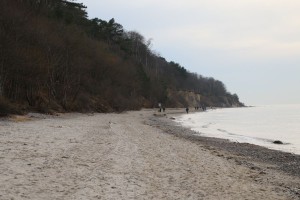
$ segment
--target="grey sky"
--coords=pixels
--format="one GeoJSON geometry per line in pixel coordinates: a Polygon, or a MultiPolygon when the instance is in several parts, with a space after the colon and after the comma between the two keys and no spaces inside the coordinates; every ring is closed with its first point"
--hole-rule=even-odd
{"type": "Polygon", "coordinates": [[[90,18],[96,17],[106,20],[113,18],[127,30],[134,30],[139,32],[148,39],[153,38],[153,45],[152,49],[159,53],[168,60],[177,62],[190,71],[206,76],[213,77],[224,82],[230,92],[238,94],[241,101],[248,105],[294,103],[300,103],[300,0],[294,0],[185,0],[112,0],[108,1],[84,0],[77,0],[88,7],[87,11],[90,18]]]}

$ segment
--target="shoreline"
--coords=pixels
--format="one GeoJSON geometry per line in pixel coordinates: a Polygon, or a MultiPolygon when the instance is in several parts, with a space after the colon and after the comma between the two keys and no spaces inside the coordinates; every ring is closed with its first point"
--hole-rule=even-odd
{"type": "Polygon", "coordinates": [[[199,142],[206,145],[211,146],[220,150],[225,151],[231,154],[238,156],[246,161],[250,161],[261,162],[268,164],[276,165],[276,169],[277,169],[291,175],[295,176],[300,177],[300,155],[282,151],[278,150],[270,149],[266,147],[248,143],[233,142],[227,139],[218,138],[212,137],[200,136],[199,133],[181,125],[180,123],[173,121],[177,116],[185,114],[186,113],[178,111],[167,113],[167,114],[172,116],[166,116],[154,119],[154,117],[150,118],[150,125],[158,127],[166,132],[195,142],[199,142]]]}
{"type": "Polygon", "coordinates": [[[242,151],[240,146],[233,148],[232,152],[222,149],[228,142],[216,139],[200,138],[195,138],[190,131],[177,125],[170,118],[175,115],[184,113],[182,109],[169,109],[164,113],[159,113],[151,108],[139,111],[132,111],[119,114],[114,113],[106,114],[84,114],[72,113],[55,116],[49,116],[37,114],[31,114],[27,116],[30,120],[21,119],[0,121],[0,137],[1,141],[0,152],[0,199],[6,200],[17,199],[62,199],[179,199],[294,199],[300,199],[300,179],[296,172],[288,173],[279,170],[276,165],[264,162],[259,162],[250,157],[235,153],[242,151]]]}

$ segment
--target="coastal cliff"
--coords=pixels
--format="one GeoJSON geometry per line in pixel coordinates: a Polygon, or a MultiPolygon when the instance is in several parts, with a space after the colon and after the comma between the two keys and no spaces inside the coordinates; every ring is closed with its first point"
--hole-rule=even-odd
{"type": "Polygon", "coordinates": [[[245,105],[239,101],[238,97],[234,95],[220,96],[219,97],[202,95],[198,93],[191,91],[179,91],[169,90],[168,93],[168,97],[167,104],[171,107],[199,107],[203,106],[222,107],[242,107],[245,105]]]}
{"type": "Polygon", "coordinates": [[[194,107],[198,106],[200,107],[202,103],[201,100],[201,95],[193,92],[191,91],[175,91],[169,90],[168,93],[168,97],[167,104],[171,106],[169,107],[187,107],[189,106],[194,107]]]}
{"type": "Polygon", "coordinates": [[[223,106],[227,107],[243,105],[239,102],[237,95],[230,93],[222,82],[211,77],[206,77],[189,71],[181,65],[173,61],[168,61],[151,48],[151,40],[147,40],[144,36],[135,31],[126,31],[121,24],[117,23],[113,18],[107,21],[96,18],[88,19],[84,4],[64,0],[48,1],[39,1],[5,0],[0,2],[0,115],[5,115],[11,113],[21,113],[32,111],[47,113],[57,112],[69,112],[73,111],[80,112],[120,112],[126,110],[137,110],[143,107],[156,107],[160,102],[168,107],[196,106],[202,104],[209,106],[223,106]]]}

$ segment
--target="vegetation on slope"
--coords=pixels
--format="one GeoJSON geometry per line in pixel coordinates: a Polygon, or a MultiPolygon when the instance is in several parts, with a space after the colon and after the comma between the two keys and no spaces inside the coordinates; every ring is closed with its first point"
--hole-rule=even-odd
{"type": "MultiPolygon", "coordinates": [[[[142,107],[155,107],[159,101],[169,107],[177,107],[180,100],[174,101],[168,97],[168,91],[191,91],[202,95],[202,102],[208,106],[242,106],[236,94],[232,95],[226,89],[223,83],[212,78],[207,78],[197,74],[189,72],[178,63],[168,61],[150,49],[151,41],[146,39],[137,32],[124,30],[121,24],[116,23],[114,19],[107,21],[96,18],[91,20],[87,18],[86,7],[82,4],[64,0],[1,0],[0,5],[0,113],[16,113],[28,110],[34,110],[42,112],[63,111],[92,111],[105,112],[138,109],[142,107]]],[[[183,100],[180,105],[189,104],[183,100]]]]}

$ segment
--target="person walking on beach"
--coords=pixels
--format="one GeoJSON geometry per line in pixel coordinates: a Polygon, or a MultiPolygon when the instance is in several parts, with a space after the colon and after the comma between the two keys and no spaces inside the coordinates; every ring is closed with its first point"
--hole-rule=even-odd
{"type": "Polygon", "coordinates": [[[186,109],[186,113],[188,114],[189,110],[188,106],[186,109]]]}

